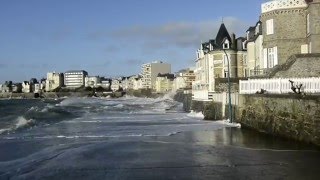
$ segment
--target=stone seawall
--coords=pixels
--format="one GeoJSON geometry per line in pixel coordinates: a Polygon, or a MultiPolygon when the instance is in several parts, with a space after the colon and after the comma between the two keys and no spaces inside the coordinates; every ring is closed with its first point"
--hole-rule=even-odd
{"type": "Polygon", "coordinates": [[[173,99],[178,102],[181,102],[183,105],[183,110],[187,112],[190,112],[191,110],[191,104],[192,98],[192,94],[185,94],[181,91],[182,92],[178,92],[174,95],[173,99]]]}
{"type": "Polygon", "coordinates": [[[237,109],[237,117],[236,121],[242,124],[243,126],[252,128],[272,135],[279,136],[320,145],[320,96],[307,96],[305,97],[292,95],[241,95],[242,102],[237,109]]]}

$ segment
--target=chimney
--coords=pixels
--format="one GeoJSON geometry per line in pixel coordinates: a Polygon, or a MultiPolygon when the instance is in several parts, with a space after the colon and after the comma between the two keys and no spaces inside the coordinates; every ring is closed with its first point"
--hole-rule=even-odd
{"type": "Polygon", "coordinates": [[[232,44],[231,48],[234,49],[236,48],[236,36],[233,32],[231,35],[231,44],[232,44]]]}

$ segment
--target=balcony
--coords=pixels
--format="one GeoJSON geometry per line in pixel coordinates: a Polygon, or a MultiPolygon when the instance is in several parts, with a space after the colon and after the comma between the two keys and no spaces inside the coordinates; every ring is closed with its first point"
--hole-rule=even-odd
{"type": "Polygon", "coordinates": [[[262,14],[263,13],[270,12],[270,11],[282,9],[302,8],[307,7],[307,2],[306,4],[305,0],[273,0],[262,4],[261,7],[262,14]]]}

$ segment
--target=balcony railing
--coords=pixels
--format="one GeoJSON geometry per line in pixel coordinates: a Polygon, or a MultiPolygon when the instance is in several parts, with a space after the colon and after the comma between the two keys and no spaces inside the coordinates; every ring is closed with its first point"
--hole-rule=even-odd
{"type": "Polygon", "coordinates": [[[262,4],[261,7],[262,14],[263,13],[269,12],[274,10],[285,9],[300,8],[307,7],[307,2],[306,4],[305,0],[273,0],[262,4]]]}

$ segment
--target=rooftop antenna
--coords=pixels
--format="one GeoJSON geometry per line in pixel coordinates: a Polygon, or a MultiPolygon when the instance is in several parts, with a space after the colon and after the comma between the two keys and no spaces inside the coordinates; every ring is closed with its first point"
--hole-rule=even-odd
{"type": "Polygon", "coordinates": [[[224,17],[222,17],[222,25],[224,22],[224,17]]]}

